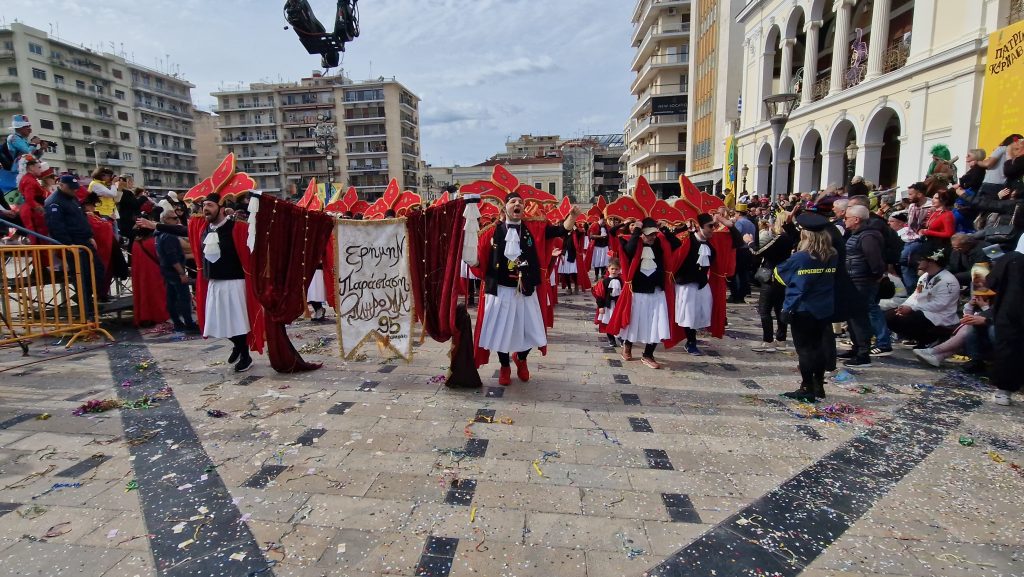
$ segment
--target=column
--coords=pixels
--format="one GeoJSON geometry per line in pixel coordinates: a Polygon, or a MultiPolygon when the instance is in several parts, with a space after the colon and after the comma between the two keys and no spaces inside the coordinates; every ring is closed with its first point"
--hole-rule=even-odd
{"type": "Polygon", "coordinates": [[[796,38],[785,38],[782,43],[782,50],[779,93],[787,93],[791,91],[793,59],[793,52],[796,42],[796,38]]]}
{"type": "Polygon", "coordinates": [[[872,19],[868,52],[867,72],[865,80],[870,80],[883,74],[884,56],[888,48],[888,40],[891,0],[873,0],[872,13],[872,19]]]}
{"type": "Polygon", "coordinates": [[[761,93],[760,97],[756,103],[749,103],[745,102],[744,105],[754,105],[758,107],[759,112],[757,116],[761,121],[767,121],[768,119],[763,103],[765,98],[776,93],[773,87],[774,80],[773,69],[775,50],[768,50],[763,53],[761,87],[761,93]]]}
{"type": "Polygon", "coordinates": [[[834,95],[843,90],[846,69],[850,58],[849,39],[851,15],[851,4],[853,0],[837,0],[833,7],[836,17],[836,31],[834,39],[829,95],[834,95]]]}
{"type": "Polygon", "coordinates": [[[806,37],[805,46],[804,69],[804,81],[802,89],[802,105],[807,105],[813,102],[813,91],[817,78],[817,67],[819,35],[820,29],[822,25],[822,21],[808,21],[805,26],[806,37]]]}

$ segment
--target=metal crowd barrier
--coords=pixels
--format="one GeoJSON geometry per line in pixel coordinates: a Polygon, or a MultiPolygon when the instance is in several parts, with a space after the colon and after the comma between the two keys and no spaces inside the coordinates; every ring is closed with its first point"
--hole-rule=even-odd
{"type": "Polygon", "coordinates": [[[1,301],[0,346],[18,344],[26,355],[28,341],[42,337],[71,337],[65,347],[69,348],[79,339],[87,335],[98,333],[113,341],[112,335],[100,326],[93,253],[87,246],[49,245],[0,245],[0,283],[1,301]],[[84,298],[83,281],[91,283],[91,298],[84,298]]]}

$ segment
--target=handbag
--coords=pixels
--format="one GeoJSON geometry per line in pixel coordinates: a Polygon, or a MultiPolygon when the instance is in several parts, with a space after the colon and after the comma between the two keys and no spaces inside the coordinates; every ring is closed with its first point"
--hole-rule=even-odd
{"type": "Polygon", "coordinates": [[[882,300],[890,299],[894,297],[896,292],[896,288],[894,283],[887,274],[880,280],[878,288],[878,298],[882,300]]]}
{"type": "Polygon", "coordinates": [[[990,228],[985,231],[985,241],[994,244],[1004,244],[1012,242],[1015,237],[1016,227],[1014,223],[1017,222],[1017,219],[1020,203],[1018,202],[1010,219],[1006,224],[998,225],[990,228]]]}
{"type": "Polygon", "coordinates": [[[754,279],[759,283],[764,284],[771,282],[773,275],[772,269],[765,266],[759,266],[754,275],[754,279]]]}

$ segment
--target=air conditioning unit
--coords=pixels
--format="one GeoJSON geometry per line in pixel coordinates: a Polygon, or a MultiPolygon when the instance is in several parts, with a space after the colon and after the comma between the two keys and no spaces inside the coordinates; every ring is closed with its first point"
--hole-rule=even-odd
{"type": "Polygon", "coordinates": [[[677,11],[678,10],[674,7],[667,9],[667,15],[672,16],[676,15],[677,11]]]}

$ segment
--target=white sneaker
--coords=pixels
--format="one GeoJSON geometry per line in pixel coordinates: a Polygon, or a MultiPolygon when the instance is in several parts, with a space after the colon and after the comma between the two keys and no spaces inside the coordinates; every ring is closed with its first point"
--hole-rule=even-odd
{"type": "Polygon", "coordinates": [[[940,367],[942,360],[935,354],[931,348],[925,349],[914,349],[913,353],[921,360],[936,368],[940,367]]]}
{"type": "Polygon", "coordinates": [[[995,404],[1002,406],[1011,406],[1011,395],[1009,392],[1000,390],[994,393],[993,400],[995,404]]]}
{"type": "Polygon", "coordinates": [[[775,352],[776,349],[771,342],[757,342],[749,349],[753,352],[762,353],[768,353],[775,352]]]}
{"type": "Polygon", "coordinates": [[[777,341],[775,349],[776,352],[785,352],[793,350],[788,341],[777,341]]]}

